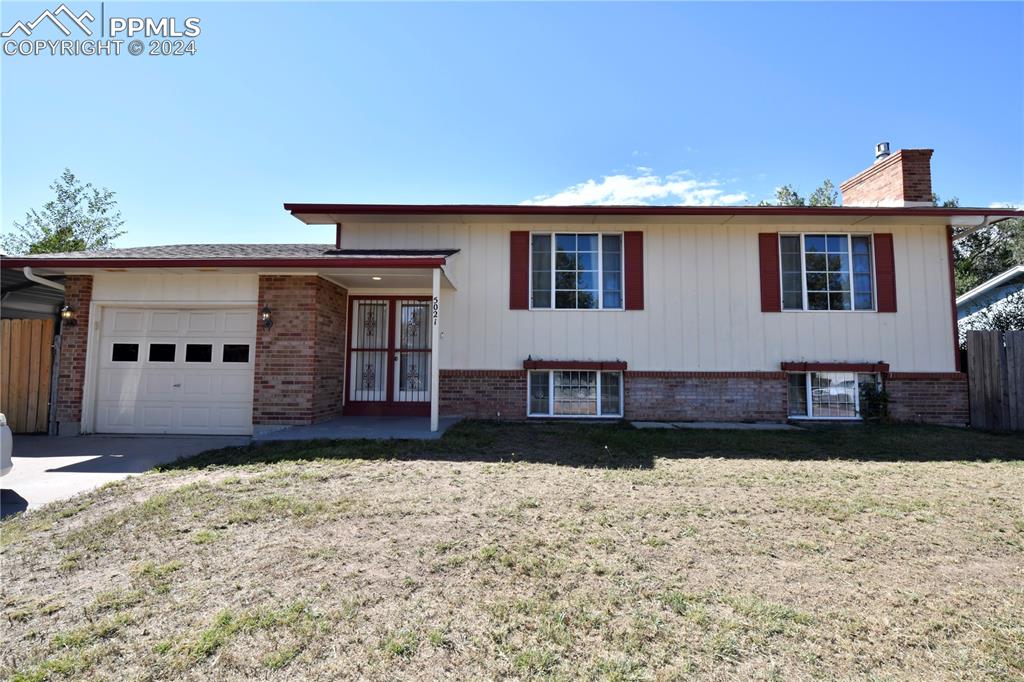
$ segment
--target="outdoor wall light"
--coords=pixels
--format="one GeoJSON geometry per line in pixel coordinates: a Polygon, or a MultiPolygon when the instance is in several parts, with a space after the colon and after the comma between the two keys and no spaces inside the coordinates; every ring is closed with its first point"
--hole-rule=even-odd
{"type": "Polygon", "coordinates": [[[75,317],[75,309],[71,306],[65,303],[60,309],[60,316],[63,324],[69,326],[74,326],[78,323],[75,317]]]}
{"type": "Polygon", "coordinates": [[[268,305],[264,305],[261,311],[261,317],[265,329],[270,329],[273,325],[273,321],[271,317],[271,309],[268,305]]]}
{"type": "Polygon", "coordinates": [[[372,278],[371,279],[375,281],[381,281],[383,277],[379,276],[372,276],[372,278]]]}

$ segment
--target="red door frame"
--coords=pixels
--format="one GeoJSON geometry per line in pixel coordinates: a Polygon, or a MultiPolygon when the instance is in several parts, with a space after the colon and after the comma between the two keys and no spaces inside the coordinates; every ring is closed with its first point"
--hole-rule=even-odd
{"type": "Polygon", "coordinates": [[[397,349],[396,328],[396,302],[401,301],[422,301],[427,303],[431,302],[431,297],[410,295],[406,296],[390,295],[373,296],[369,295],[349,296],[349,307],[346,328],[346,346],[343,414],[358,416],[430,416],[430,402],[399,402],[394,400],[394,393],[397,349]],[[350,401],[351,364],[354,322],[355,324],[355,303],[361,300],[388,301],[387,356],[386,401],[350,401]]]}

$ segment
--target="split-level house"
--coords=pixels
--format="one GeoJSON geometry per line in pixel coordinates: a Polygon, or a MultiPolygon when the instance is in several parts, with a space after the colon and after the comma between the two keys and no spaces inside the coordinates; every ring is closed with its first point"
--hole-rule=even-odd
{"type": "Polygon", "coordinates": [[[968,421],[967,388],[958,360],[951,248],[954,226],[981,226],[1020,211],[932,207],[930,149],[881,153],[874,164],[841,185],[843,207],[790,207],[285,204],[304,243],[331,235],[334,243],[178,245],[5,258],[3,268],[31,268],[32,276],[63,276],[65,292],[55,409],[61,432],[245,434],[348,415],[426,415],[508,419],[776,420],[861,418],[865,386],[885,388],[890,414],[895,419],[961,425],[968,421]]]}

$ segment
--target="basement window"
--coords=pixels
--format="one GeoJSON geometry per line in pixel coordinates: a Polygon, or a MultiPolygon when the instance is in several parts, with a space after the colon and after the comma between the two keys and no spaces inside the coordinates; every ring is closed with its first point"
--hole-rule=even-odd
{"type": "Polygon", "coordinates": [[[861,404],[864,391],[869,387],[879,387],[881,383],[879,375],[870,373],[820,372],[800,372],[788,374],[789,417],[795,419],[858,419],[862,417],[861,404]]]}
{"type": "Polygon", "coordinates": [[[550,417],[622,417],[622,372],[608,371],[546,370],[542,371],[530,371],[528,375],[528,415],[550,417]]]}

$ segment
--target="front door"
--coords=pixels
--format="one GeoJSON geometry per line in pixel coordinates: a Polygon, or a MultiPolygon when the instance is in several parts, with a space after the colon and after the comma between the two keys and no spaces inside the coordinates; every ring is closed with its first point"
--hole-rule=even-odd
{"type": "Polygon", "coordinates": [[[431,351],[430,304],[428,298],[404,297],[351,297],[348,361],[346,415],[430,415],[430,373],[431,351]]]}

